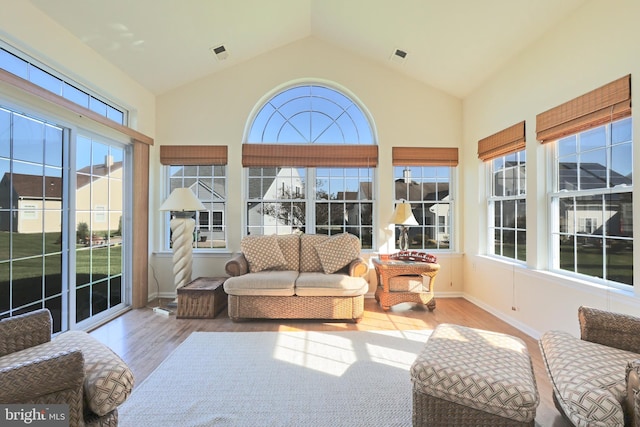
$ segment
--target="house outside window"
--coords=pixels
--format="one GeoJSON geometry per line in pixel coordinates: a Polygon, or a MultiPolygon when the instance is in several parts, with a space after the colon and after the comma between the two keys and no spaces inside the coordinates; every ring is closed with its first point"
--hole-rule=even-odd
{"type": "Polygon", "coordinates": [[[243,148],[243,165],[246,169],[246,233],[255,235],[286,234],[298,231],[329,235],[348,232],[360,237],[363,249],[373,249],[374,176],[377,159],[377,150],[371,125],[364,110],[348,96],[338,90],[323,85],[305,84],[284,89],[259,107],[252,121],[246,142],[243,148]]]}
{"type": "Polygon", "coordinates": [[[487,163],[491,185],[490,195],[488,199],[489,239],[494,242],[489,248],[489,253],[494,255],[501,256],[521,261],[526,261],[526,152],[523,150],[496,158],[487,163]]]}
{"type": "MultiPolygon", "coordinates": [[[[452,238],[454,198],[452,192],[452,180],[454,167],[442,166],[394,166],[394,197],[396,204],[404,200],[411,204],[413,214],[419,225],[409,227],[409,250],[427,249],[431,250],[435,249],[450,250],[452,238]]],[[[399,238],[400,228],[396,227],[395,241],[398,242],[399,238]]]]}
{"type": "Polygon", "coordinates": [[[550,195],[552,222],[552,269],[604,280],[617,286],[633,286],[633,216],[632,212],[633,182],[632,160],[633,156],[632,119],[627,118],[561,138],[551,145],[554,169],[554,188],[550,195]]]}
{"type": "MultiPolygon", "coordinates": [[[[226,165],[166,165],[168,180],[168,191],[166,197],[176,188],[190,188],[206,209],[199,212],[194,212],[193,217],[196,223],[194,235],[194,249],[199,250],[227,247],[226,223],[224,223],[227,195],[227,184],[226,165]]],[[[171,248],[171,235],[170,230],[167,234],[166,250],[171,248]]],[[[169,230],[170,215],[167,214],[165,227],[169,230]]]]}

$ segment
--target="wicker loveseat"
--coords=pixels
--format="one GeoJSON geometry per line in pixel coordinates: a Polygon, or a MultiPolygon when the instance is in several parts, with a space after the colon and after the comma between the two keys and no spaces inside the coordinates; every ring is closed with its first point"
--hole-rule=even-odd
{"type": "Polygon", "coordinates": [[[638,379],[640,372],[640,318],[586,307],[579,307],[579,317],[581,340],[563,331],[549,331],[542,336],[539,343],[544,363],[552,384],[554,403],[563,416],[575,426],[640,426],[640,383],[638,379]]]}
{"type": "Polygon", "coordinates": [[[364,296],[368,291],[368,284],[364,277],[368,271],[368,266],[360,257],[360,240],[354,235],[343,233],[333,236],[310,234],[301,234],[258,236],[245,236],[241,242],[241,251],[226,263],[226,271],[231,277],[225,281],[224,288],[228,296],[228,316],[235,321],[243,319],[319,319],[360,321],[364,313],[364,296]]]}
{"type": "Polygon", "coordinates": [[[69,426],[118,426],[117,407],[128,398],[132,390],[134,379],[132,373],[125,363],[111,350],[85,332],[71,331],[60,334],[52,339],[51,315],[48,310],[43,309],[6,319],[0,322],[0,404],[69,404],[69,426]]]}

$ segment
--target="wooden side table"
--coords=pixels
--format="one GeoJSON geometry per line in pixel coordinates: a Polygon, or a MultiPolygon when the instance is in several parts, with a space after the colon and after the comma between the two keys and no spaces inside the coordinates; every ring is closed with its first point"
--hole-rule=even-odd
{"type": "Polygon", "coordinates": [[[376,299],[384,310],[388,310],[392,306],[404,302],[413,302],[423,304],[431,311],[437,306],[434,297],[434,290],[435,278],[440,268],[440,264],[421,262],[393,260],[382,260],[375,258],[372,261],[375,267],[378,284],[375,294],[376,299]],[[394,291],[390,289],[390,280],[397,276],[420,277],[429,277],[429,288],[416,291],[394,291]]]}
{"type": "Polygon", "coordinates": [[[224,292],[223,285],[226,279],[225,277],[199,277],[182,287],[177,289],[178,300],[176,317],[179,319],[215,318],[227,305],[227,294],[224,292]]]}

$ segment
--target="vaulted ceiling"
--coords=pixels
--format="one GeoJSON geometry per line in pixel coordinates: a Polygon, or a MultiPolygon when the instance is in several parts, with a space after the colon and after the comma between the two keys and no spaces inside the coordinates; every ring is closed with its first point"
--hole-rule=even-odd
{"type": "Polygon", "coordinates": [[[153,93],[159,94],[306,37],[315,37],[342,49],[378,62],[457,97],[464,98],[508,61],[554,26],[562,25],[562,21],[588,0],[107,0],[29,0],[38,8],[90,47],[153,93]],[[221,61],[210,49],[223,44],[229,56],[221,61]],[[407,53],[403,62],[394,52],[398,49],[407,53]]]}

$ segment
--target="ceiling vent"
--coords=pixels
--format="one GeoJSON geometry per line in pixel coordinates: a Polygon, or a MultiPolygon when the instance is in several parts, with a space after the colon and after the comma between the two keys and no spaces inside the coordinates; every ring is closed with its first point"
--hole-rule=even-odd
{"type": "Polygon", "coordinates": [[[229,52],[223,44],[216,46],[210,48],[211,52],[215,55],[217,59],[221,61],[227,59],[229,55],[229,52]]]}
{"type": "Polygon", "coordinates": [[[396,48],[393,52],[390,58],[391,61],[397,63],[402,64],[405,62],[408,55],[408,51],[396,48]]]}

